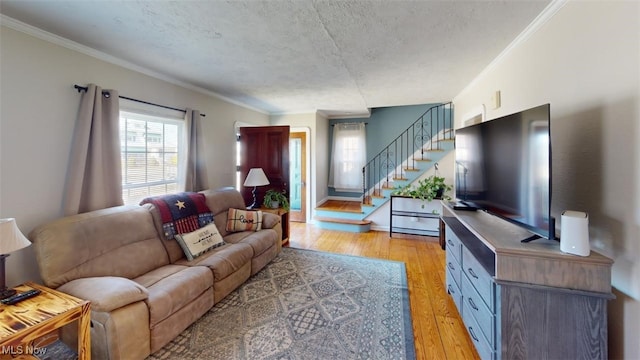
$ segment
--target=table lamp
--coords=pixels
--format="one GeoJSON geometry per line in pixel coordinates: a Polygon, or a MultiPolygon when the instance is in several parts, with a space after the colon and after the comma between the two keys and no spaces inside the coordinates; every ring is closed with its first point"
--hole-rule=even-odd
{"type": "Polygon", "coordinates": [[[0,219],[0,299],[6,298],[16,293],[16,291],[12,289],[7,289],[5,281],[5,259],[13,252],[26,247],[32,243],[22,234],[18,227],[14,218],[6,218],[4,219],[0,219]]]}
{"type": "Polygon", "coordinates": [[[251,168],[243,184],[246,187],[254,186],[252,192],[253,198],[253,203],[248,207],[252,209],[256,206],[256,186],[262,186],[269,185],[269,181],[267,177],[262,168],[251,168]]]}

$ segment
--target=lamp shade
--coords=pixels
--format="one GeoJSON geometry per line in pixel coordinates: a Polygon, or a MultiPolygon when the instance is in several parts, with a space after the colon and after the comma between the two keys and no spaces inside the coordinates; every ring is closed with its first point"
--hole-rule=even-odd
{"type": "Polygon", "coordinates": [[[14,218],[7,218],[3,219],[0,219],[0,254],[8,254],[18,250],[26,247],[30,245],[31,243],[21,232],[17,226],[16,222],[14,218]]]}
{"type": "Polygon", "coordinates": [[[262,168],[251,168],[243,184],[244,186],[249,187],[261,186],[268,185],[269,181],[264,172],[262,168]]]}

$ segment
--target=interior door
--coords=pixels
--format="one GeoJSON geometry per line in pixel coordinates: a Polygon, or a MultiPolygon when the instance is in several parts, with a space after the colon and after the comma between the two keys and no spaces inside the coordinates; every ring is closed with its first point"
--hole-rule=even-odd
{"type": "MultiPolygon", "coordinates": [[[[267,127],[244,127],[240,128],[240,174],[241,184],[245,180],[248,173],[251,168],[262,168],[264,171],[269,181],[269,185],[257,187],[256,192],[257,205],[262,205],[264,194],[267,190],[272,189],[279,191],[285,191],[288,198],[290,193],[289,184],[290,169],[289,168],[289,126],[269,126],[267,127]]],[[[241,186],[241,193],[247,205],[253,203],[252,187],[249,188],[241,186]]]]}
{"type": "Polygon", "coordinates": [[[290,221],[301,222],[306,222],[306,199],[307,195],[306,190],[307,189],[306,182],[306,132],[291,132],[289,140],[290,148],[289,152],[290,156],[290,221]]]}

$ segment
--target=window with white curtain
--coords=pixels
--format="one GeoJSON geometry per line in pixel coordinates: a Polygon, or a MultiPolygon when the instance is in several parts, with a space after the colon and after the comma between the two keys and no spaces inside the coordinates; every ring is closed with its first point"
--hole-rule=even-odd
{"type": "Polygon", "coordinates": [[[183,133],[184,121],[180,120],[120,111],[120,132],[123,198],[124,204],[138,204],[144,197],[161,195],[178,192],[179,166],[183,152],[183,133]]]}
{"type": "Polygon", "coordinates": [[[335,123],[333,131],[333,135],[332,156],[329,177],[329,186],[334,187],[336,191],[362,191],[362,170],[366,163],[366,134],[365,123],[335,123]]]}

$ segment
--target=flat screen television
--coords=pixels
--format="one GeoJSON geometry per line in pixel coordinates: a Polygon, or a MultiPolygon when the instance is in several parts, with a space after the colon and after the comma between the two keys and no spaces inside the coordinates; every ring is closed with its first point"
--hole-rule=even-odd
{"type": "Polygon", "coordinates": [[[456,208],[480,209],[523,227],[536,235],[522,241],[528,241],[541,237],[548,239],[555,239],[555,225],[550,213],[551,205],[551,166],[550,103],[456,130],[455,139],[456,146],[455,161],[456,208]]]}

